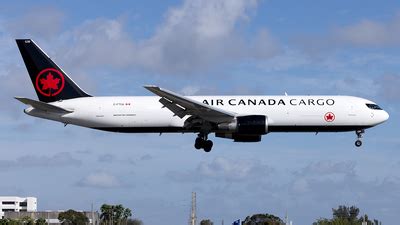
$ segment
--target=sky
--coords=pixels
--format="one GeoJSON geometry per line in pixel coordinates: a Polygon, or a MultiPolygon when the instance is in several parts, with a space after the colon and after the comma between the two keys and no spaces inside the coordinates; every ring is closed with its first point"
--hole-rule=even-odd
{"type": "Polygon", "coordinates": [[[331,218],[331,209],[341,205],[356,205],[361,209],[361,213],[380,220],[386,225],[396,225],[400,208],[400,141],[399,137],[400,53],[400,2],[364,0],[346,1],[208,0],[120,1],[21,1],[3,1],[0,10],[0,164],[0,195],[37,196],[39,210],[52,210],[65,209],[90,210],[92,203],[96,209],[103,203],[123,205],[132,209],[134,217],[150,225],[186,224],[189,220],[191,192],[197,192],[198,220],[209,218],[217,224],[224,220],[226,224],[256,213],[270,213],[283,218],[287,212],[294,224],[310,224],[320,217],[331,218]],[[126,134],[108,133],[29,117],[22,112],[25,106],[14,100],[14,96],[37,98],[14,40],[16,38],[33,38],[87,93],[97,96],[134,95],[152,95],[142,85],[155,84],[185,95],[280,95],[286,92],[290,95],[354,95],[375,101],[391,115],[386,123],[366,131],[362,148],[354,147],[356,136],[353,132],[343,133],[270,133],[259,143],[234,143],[230,140],[211,138],[214,142],[213,152],[207,153],[193,149],[195,134],[126,134]]]}

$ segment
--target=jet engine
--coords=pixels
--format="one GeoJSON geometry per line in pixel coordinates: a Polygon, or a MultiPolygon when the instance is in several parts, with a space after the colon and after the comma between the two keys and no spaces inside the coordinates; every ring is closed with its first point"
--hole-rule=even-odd
{"type": "Polygon", "coordinates": [[[227,131],[238,134],[244,134],[248,135],[252,134],[256,134],[260,135],[268,133],[268,120],[266,116],[264,115],[251,115],[247,116],[240,116],[235,118],[232,122],[228,123],[222,123],[218,125],[219,130],[223,131],[227,131]]]}
{"type": "Polygon", "coordinates": [[[259,142],[261,139],[261,135],[268,134],[268,118],[264,115],[251,115],[247,116],[241,116],[237,117],[231,122],[218,124],[219,132],[216,132],[216,137],[232,139],[236,142],[259,142]]]}

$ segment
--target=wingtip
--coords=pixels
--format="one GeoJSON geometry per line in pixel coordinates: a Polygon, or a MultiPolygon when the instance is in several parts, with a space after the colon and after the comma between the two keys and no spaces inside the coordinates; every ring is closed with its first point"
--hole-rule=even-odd
{"type": "Polygon", "coordinates": [[[24,97],[14,96],[14,100],[15,99],[24,104],[26,104],[26,98],[24,97]]]}

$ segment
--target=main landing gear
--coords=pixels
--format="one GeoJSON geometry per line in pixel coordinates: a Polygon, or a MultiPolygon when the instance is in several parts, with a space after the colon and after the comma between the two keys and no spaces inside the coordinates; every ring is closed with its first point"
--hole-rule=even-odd
{"type": "Polygon", "coordinates": [[[360,147],[362,144],[362,140],[361,140],[365,131],[363,130],[356,130],[357,140],[355,141],[355,145],[356,147],[360,147]]]}
{"type": "Polygon", "coordinates": [[[208,140],[208,134],[206,134],[200,133],[197,138],[196,138],[194,147],[197,149],[204,149],[205,152],[210,152],[212,148],[213,144],[214,143],[210,140],[208,140]]]}

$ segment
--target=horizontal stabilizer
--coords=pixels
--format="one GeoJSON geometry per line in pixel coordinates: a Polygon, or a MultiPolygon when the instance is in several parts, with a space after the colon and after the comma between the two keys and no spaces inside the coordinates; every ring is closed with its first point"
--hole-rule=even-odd
{"type": "Polygon", "coordinates": [[[27,105],[29,105],[33,107],[33,108],[47,112],[60,113],[70,113],[74,111],[69,110],[56,106],[46,103],[34,100],[27,98],[20,97],[16,97],[14,98],[27,105]]]}

